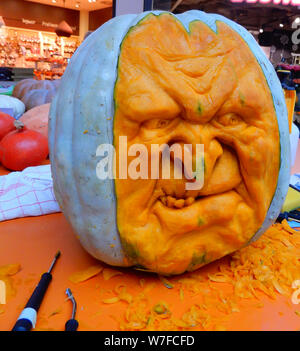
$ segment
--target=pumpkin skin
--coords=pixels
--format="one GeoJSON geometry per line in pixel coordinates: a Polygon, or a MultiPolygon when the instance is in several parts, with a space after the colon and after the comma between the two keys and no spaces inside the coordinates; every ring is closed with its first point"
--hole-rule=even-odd
{"type": "Polygon", "coordinates": [[[31,109],[24,113],[20,119],[28,129],[33,130],[39,132],[45,136],[48,137],[48,121],[49,117],[50,103],[42,105],[38,106],[37,106],[31,109]]]}
{"type": "Polygon", "coordinates": [[[15,130],[7,134],[0,142],[0,161],[6,168],[15,171],[21,171],[28,167],[40,165],[47,157],[49,152],[48,147],[48,141],[46,137],[39,132],[27,129],[21,121],[15,121],[15,130]]]}
{"type": "Polygon", "coordinates": [[[0,111],[0,140],[7,134],[15,129],[14,123],[15,119],[11,116],[7,114],[0,111]]]}
{"type": "MultiPolygon", "coordinates": [[[[259,237],[277,219],[288,188],[290,167],[289,156],[289,138],[286,105],[280,83],[272,66],[250,33],[235,23],[221,16],[206,14],[200,11],[190,11],[177,16],[164,12],[155,11],[136,15],[128,15],[112,19],[87,38],[72,58],[62,79],[60,89],[51,106],[49,126],[49,144],[55,194],[60,206],[86,250],[95,257],[111,265],[124,266],[139,266],[163,274],[176,274],[195,269],[238,249],[259,237]],[[100,180],[95,176],[98,159],[95,152],[100,144],[114,144],[118,151],[118,136],[127,135],[130,140],[142,130],[144,136],[153,137],[152,126],[158,116],[174,121],[179,114],[180,134],[172,134],[174,139],[193,133],[198,136],[203,124],[207,124],[211,130],[222,125],[213,144],[202,140],[208,152],[208,180],[213,179],[212,170],[218,153],[223,155],[224,165],[219,167],[221,176],[228,165],[231,170],[240,169],[240,174],[233,170],[237,184],[218,189],[217,181],[205,185],[191,206],[180,209],[170,208],[157,199],[155,204],[144,219],[141,215],[143,198],[149,198],[150,180],[100,180]],[[213,85],[211,103],[205,97],[205,83],[213,85]],[[185,56],[196,60],[188,60],[174,69],[174,64],[185,56]],[[233,129],[230,123],[233,112],[239,123],[233,129]],[[238,141],[239,129],[244,127],[243,142],[238,141]],[[163,229],[151,219],[156,216],[164,224],[163,229]],[[211,68],[206,80],[190,79],[202,76],[211,68]],[[139,94],[144,86],[148,99],[139,94]],[[244,80],[242,72],[246,72],[249,67],[249,74],[244,80]],[[212,76],[216,80],[215,84],[208,83],[212,76]],[[253,119],[244,125],[243,118],[253,119]],[[187,129],[186,120],[192,120],[187,129]],[[248,186],[236,186],[243,182],[248,186]]],[[[169,196],[177,187],[160,184],[164,195],[169,196]]]]}
{"type": "Polygon", "coordinates": [[[51,102],[60,84],[60,80],[56,80],[52,81],[46,80],[24,79],[16,84],[13,91],[13,96],[23,101],[27,111],[37,106],[45,104],[51,102]]]}
{"type": "Polygon", "coordinates": [[[20,100],[12,96],[0,95],[0,107],[3,108],[9,108],[13,109],[13,116],[16,120],[17,119],[25,112],[25,107],[24,103],[20,100]]]}
{"type": "Polygon", "coordinates": [[[32,89],[25,94],[22,100],[26,107],[26,111],[28,111],[38,106],[50,103],[55,95],[56,91],[55,90],[39,89],[32,89]]]}
{"type": "Polygon", "coordinates": [[[13,90],[12,96],[13,96],[19,99],[22,99],[26,92],[31,89],[32,86],[37,82],[35,79],[31,78],[27,79],[24,79],[18,82],[15,86],[13,90]]]}
{"type": "Polygon", "coordinates": [[[22,99],[27,92],[33,89],[38,89],[55,90],[59,86],[60,80],[48,81],[50,80],[38,80],[30,78],[31,79],[24,79],[18,82],[15,86],[13,92],[13,96],[19,99],[22,99]]]}

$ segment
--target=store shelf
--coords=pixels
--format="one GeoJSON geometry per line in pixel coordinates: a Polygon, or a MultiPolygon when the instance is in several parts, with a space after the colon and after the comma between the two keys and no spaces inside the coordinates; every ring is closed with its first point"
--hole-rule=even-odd
{"type": "Polygon", "coordinates": [[[2,27],[0,30],[0,66],[18,69],[17,73],[18,80],[30,77],[33,77],[35,71],[37,79],[48,79],[59,78],[63,73],[68,61],[79,45],[79,39],[76,35],[69,38],[63,38],[59,37],[54,33],[46,32],[42,32],[11,27],[2,27]],[[30,73],[22,74],[22,69],[31,69],[30,73]]]}

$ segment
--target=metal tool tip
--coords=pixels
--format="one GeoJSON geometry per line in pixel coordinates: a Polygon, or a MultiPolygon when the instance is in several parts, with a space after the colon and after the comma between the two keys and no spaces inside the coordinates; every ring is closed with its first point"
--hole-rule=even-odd
{"type": "Polygon", "coordinates": [[[55,256],[55,259],[58,259],[60,257],[61,253],[62,252],[58,251],[57,252],[55,256]]]}
{"type": "Polygon", "coordinates": [[[72,295],[71,289],[69,288],[66,289],[66,293],[68,296],[69,297],[73,296],[72,295]]]}

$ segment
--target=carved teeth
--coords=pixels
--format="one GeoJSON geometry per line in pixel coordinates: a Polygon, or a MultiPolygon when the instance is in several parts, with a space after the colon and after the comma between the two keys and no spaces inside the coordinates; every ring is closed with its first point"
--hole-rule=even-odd
{"type": "Polygon", "coordinates": [[[179,208],[183,208],[185,204],[185,200],[183,199],[178,199],[180,200],[176,200],[174,204],[174,207],[179,208]]]}
{"type": "Polygon", "coordinates": [[[184,207],[192,205],[195,201],[195,198],[191,197],[189,197],[186,199],[177,199],[171,196],[161,196],[160,199],[162,203],[166,206],[170,208],[176,208],[180,209],[184,207]]]}
{"type": "Polygon", "coordinates": [[[176,199],[170,196],[167,196],[167,206],[170,207],[174,207],[176,200],[176,199]]]}
{"type": "Polygon", "coordinates": [[[192,197],[188,197],[185,201],[185,206],[189,206],[195,202],[195,198],[192,197]]]}
{"type": "Polygon", "coordinates": [[[167,197],[165,196],[161,196],[163,197],[160,197],[161,202],[166,206],[167,206],[167,197]]]}

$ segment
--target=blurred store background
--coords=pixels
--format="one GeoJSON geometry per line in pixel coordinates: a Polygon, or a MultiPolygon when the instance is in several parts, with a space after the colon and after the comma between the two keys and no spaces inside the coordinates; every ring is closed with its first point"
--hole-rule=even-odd
{"type": "Polygon", "coordinates": [[[33,77],[38,80],[50,80],[59,79],[63,74],[68,62],[79,45],[87,36],[116,14],[116,8],[126,11],[149,9],[170,11],[176,14],[195,9],[204,11],[208,13],[217,13],[235,21],[248,29],[256,39],[261,47],[276,69],[286,91],[296,91],[295,112],[300,114],[299,94],[300,72],[300,0],[0,0],[0,81],[5,82],[14,82],[33,77]]]}

